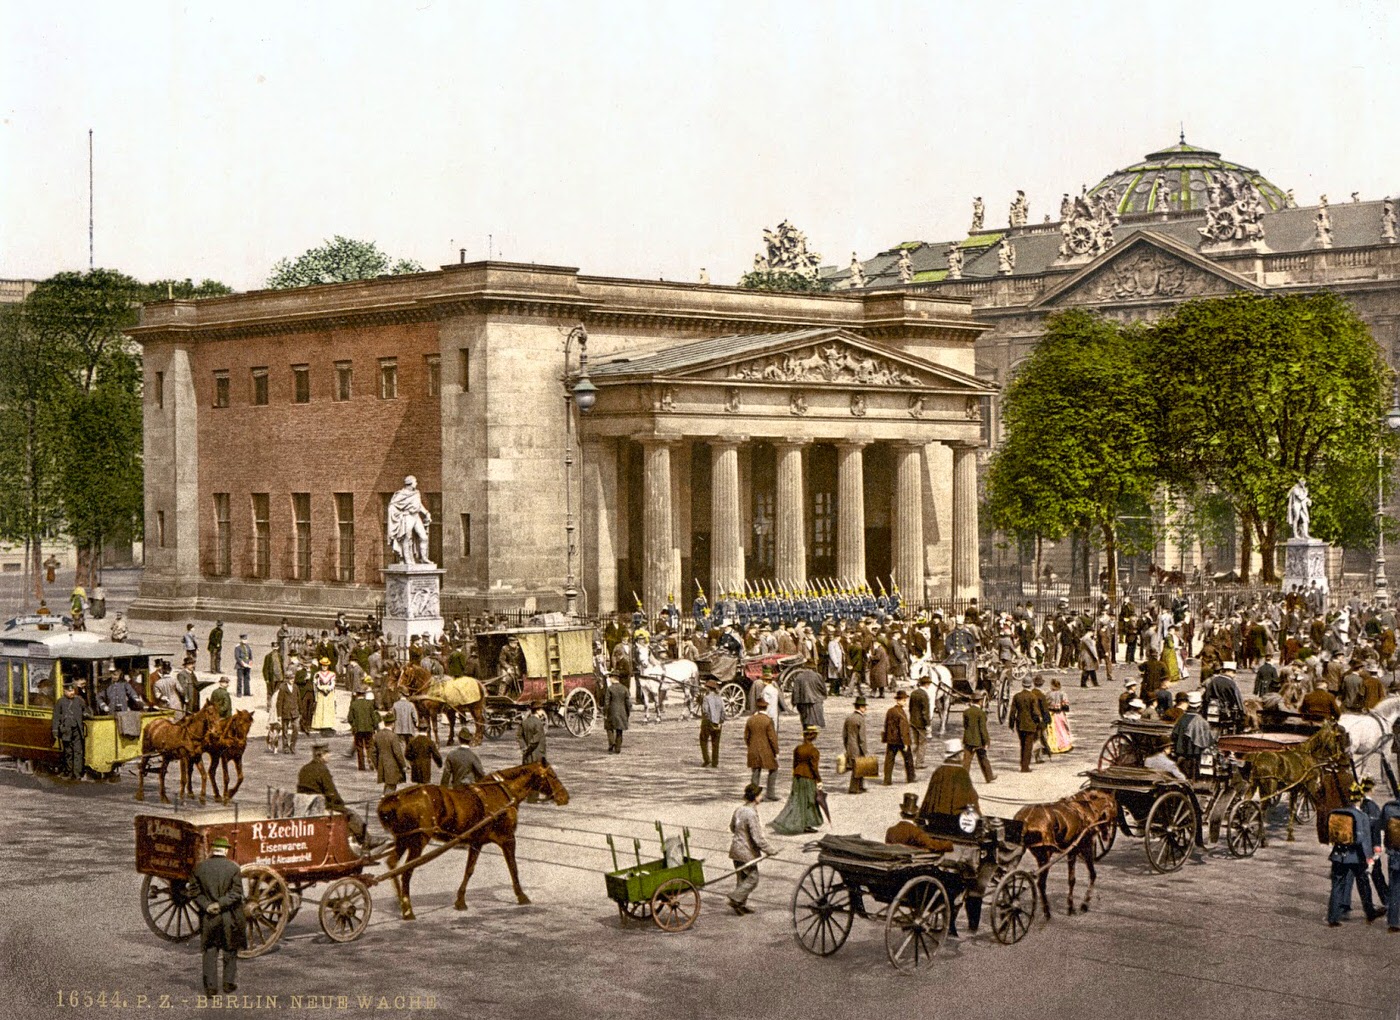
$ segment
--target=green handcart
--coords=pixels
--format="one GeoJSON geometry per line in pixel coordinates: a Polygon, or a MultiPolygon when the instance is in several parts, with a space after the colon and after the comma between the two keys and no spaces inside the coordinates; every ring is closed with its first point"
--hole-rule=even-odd
{"type": "Polygon", "coordinates": [[[605,874],[607,896],[617,903],[621,923],[625,925],[629,919],[645,920],[649,916],[657,927],[666,932],[680,932],[691,928],[698,916],[701,902],[699,890],[706,884],[703,872],[703,859],[690,857],[688,828],[683,828],[681,838],[673,837],[669,849],[661,823],[657,821],[656,826],[661,845],[662,858],[643,862],[640,853],[640,840],[633,838],[635,861],[633,866],[620,868],[615,844],[612,835],[606,837],[613,858],[614,870],[605,874]]]}

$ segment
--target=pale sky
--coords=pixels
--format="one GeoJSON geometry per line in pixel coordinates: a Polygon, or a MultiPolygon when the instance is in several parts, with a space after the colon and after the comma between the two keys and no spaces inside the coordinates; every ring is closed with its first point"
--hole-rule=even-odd
{"type": "Polygon", "coordinates": [[[489,234],[497,258],[580,267],[583,273],[692,281],[707,266],[714,283],[731,283],[750,266],[764,227],[790,218],[831,265],[908,240],[963,237],[973,195],[985,197],[989,225],[1000,224],[1016,187],[1027,190],[1033,222],[1058,208],[1059,196],[1175,141],[1184,120],[1187,140],[1254,167],[1307,203],[1399,193],[1400,3],[1161,3],[1083,2],[539,3],[396,2],[46,3],[0,0],[0,278],[35,277],[88,266],[87,129],[95,130],[96,263],[146,279],[215,277],[241,290],[261,287],[273,263],[342,233],[431,266],[487,256],[489,234]]]}

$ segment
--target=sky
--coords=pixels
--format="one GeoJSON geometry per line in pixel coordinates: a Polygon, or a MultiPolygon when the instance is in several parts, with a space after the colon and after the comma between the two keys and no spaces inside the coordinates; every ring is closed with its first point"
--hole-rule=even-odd
{"type": "Polygon", "coordinates": [[[1033,222],[1058,209],[1059,197],[1178,139],[1214,149],[1296,192],[1300,204],[1400,193],[1400,137],[1392,107],[1400,88],[1400,4],[1387,2],[1172,4],[1077,2],[616,2],[378,2],[66,3],[0,2],[0,278],[38,278],[88,265],[88,130],[93,130],[95,263],[142,278],[216,278],[240,290],[262,287],[272,265],[339,234],[374,241],[388,253],[434,267],[466,256],[579,267],[584,274],[693,281],[705,267],[714,283],[732,283],[750,267],[765,228],[789,218],[830,265],[868,257],[903,241],[964,237],[974,195],[985,197],[989,225],[999,224],[1017,187],[1027,191],[1033,222]]]}

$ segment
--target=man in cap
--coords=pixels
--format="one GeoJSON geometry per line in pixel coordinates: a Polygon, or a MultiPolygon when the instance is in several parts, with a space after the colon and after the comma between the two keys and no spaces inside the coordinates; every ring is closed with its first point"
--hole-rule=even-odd
{"type": "Polygon", "coordinates": [[[926,674],[919,678],[916,688],[909,696],[909,716],[915,768],[922,768],[925,764],[925,748],[929,729],[932,719],[931,704],[928,690],[933,680],[926,674]]]}
{"type": "Polygon", "coordinates": [[[959,746],[963,770],[970,772],[971,761],[976,756],[985,782],[993,782],[996,778],[989,761],[988,754],[990,740],[985,707],[986,692],[978,691],[963,712],[963,734],[959,746]]]}
{"type": "Polygon", "coordinates": [[[339,794],[329,768],[330,746],[324,742],[317,742],[312,744],[312,759],[298,771],[296,793],[321,796],[328,811],[344,815],[347,820],[347,827],[351,835],[366,849],[371,849],[383,841],[369,840],[363,818],[356,812],[350,809],[339,794]]]}
{"type": "Polygon", "coordinates": [[[128,674],[123,673],[108,686],[104,698],[107,711],[114,715],[119,712],[132,711],[140,711],[146,706],[131,682],[128,674]]]}
{"type": "Polygon", "coordinates": [[[229,693],[229,677],[220,675],[215,689],[211,693],[209,699],[210,704],[214,705],[220,719],[228,719],[232,714],[232,699],[229,693]]]}
{"type": "Polygon", "coordinates": [[[1227,734],[1238,733],[1244,724],[1244,708],[1242,696],[1235,678],[1236,664],[1233,660],[1223,660],[1219,669],[1206,683],[1202,693],[1201,713],[1204,718],[1213,701],[1218,705],[1218,716],[1221,732],[1227,734]]]}
{"type": "Polygon", "coordinates": [[[1314,688],[1302,700],[1299,710],[1303,718],[1313,722],[1336,721],[1341,717],[1341,707],[1335,696],[1328,690],[1327,681],[1321,677],[1314,679],[1314,688]]]}
{"type": "Polygon", "coordinates": [[[236,693],[238,697],[251,697],[251,666],[253,658],[253,651],[248,641],[248,634],[242,633],[234,651],[235,672],[237,681],[236,693]]]}
{"type": "Polygon", "coordinates": [[[1348,792],[1348,804],[1333,811],[1328,819],[1328,834],[1332,847],[1329,857],[1331,864],[1331,887],[1327,915],[1328,926],[1337,926],[1350,895],[1351,884],[1355,883],[1368,924],[1383,914],[1372,903],[1370,886],[1366,879],[1366,867],[1375,853],[1375,843],[1370,830],[1370,820],[1359,804],[1365,794],[1359,783],[1353,783],[1348,792]]]}
{"type": "Polygon", "coordinates": [[[883,777],[883,785],[892,785],[892,777],[896,755],[902,756],[906,774],[906,783],[915,782],[915,771],[911,746],[912,741],[910,721],[904,705],[909,695],[901,690],[894,694],[895,703],[886,712],[881,740],[886,744],[883,777]]]}
{"type": "Polygon", "coordinates": [[[201,691],[203,686],[199,683],[195,670],[195,658],[193,654],[187,654],[182,665],[182,669],[176,674],[176,681],[179,688],[181,701],[186,712],[195,713],[201,709],[201,691]]]}
{"type": "Polygon", "coordinates": [[[228,838],[217,836],[210,841],[210,856],[197,864],[190,877],[187,893],[200,915],[203,987],[205,996],[236,991],[238,951],[246,947],[246,923],[241,868],[228,857],[231,847],[228,838]],[[219,981],[219,962],[222,956],[223,980],[219,981]]]}
{"type": "Polygon", "coordinates": [[[522,764],[547,761],[547,726],[543,702],[535,699],[531,705],[531,711],[521,719],[517,741],[522,757],[522,764]]]}
{"type": "Polygon", "coordinates": [[[221,658],[223,635],[222,620],[217,620],[214,628],[210,631],[207,641],[207,647],[210,663],[209,668],[211,672],[218,673],[221,669],[221,658]]]}
{"type": "Polygon", "coordinates": [[[604,692],[602,712],[608,741],[608,753],[621,754],[624,732],[628,729],[632,704],[630,692],[625,682],[627,675],[625,668],[617,668],[610,671],[608,688],[604,692]]]}
{"type": "Polygon", "coordinates": [[[351,730],[353,745],[347,757],[352,755],[357,758],[358,770],[363,771],[367,770],[366,759],[369,754],[374,733],[381,719],[364,689],[353,693],[347,716],[347,722],[351,730]]]}
{"type": "Polygon", "coordinates": [[[84,720],[91,717],[91,712],[82,696],[78,683],[74,682],[69,685],[53,709],[51,728],[53,739],[61,745],[62,763],[61,778],[70,781],[79,781],[83,778],[85,767],[85,739],[84,720]]]}
{"type": "Polygon", "coordinates": [[[755,702],[755,710],[746,722],[744,736],[747,753],[747,766],[752,770],[751,783],[759,786],[765,770],[767,774],[765,788],[766,800],[776,800],[776,771],[778,767],[778,737],[776,728],[769,713],[766,699],[760,695],[755,702]]]}
{"type": "Polygon", "coordinates": [[[1371,840],[1382,842],[1384,846],[1387,878],[1385,899],[1388,929],[1390,933],[1400,933],[1400,798],[1390,800],[1381,808],[1378,826],[1380,830],[1380,836],[1373,835],[1371,840]]]}
{"type": "Polygon", "coordinates": [[[1041,728],[1049,721],[1042,716],[1040,701],[1032,690],[1033,684],[1030,675],[1022,679],[1022,690],[1013,697],[1009,706],[1008,719],[1009,728],[1017,733],[1020,743],[1020,771],[1030,773],[1032,754],[1038,741],[1041,728]]]}
{"type": "Polygon", "coordinates": [[[862,695],[855,699],[853,710],[843,723],[843,742],[845,755],[851,775],[848,791],[851,794],[863,794],[866,790],[864,778],[857,775],[856,768],[856,760],[867,755],[865,729],[865,722],[868,709],[867,699],[862,695]]]}
{"type": "Polygon", "coordinates": [[[723,724],[725,720],[725,707],[723,699],[719,693],[719,684],[713,679],[706,679],[705,684],[705,694],[701,702],[699,742],[702,755],[702,767],[718,768],[718,751],[723,724]]]}
{"type": "Polygon", "coordinates": [[[1181,770],[1192,780],[1199,778],[1200,763],[1203,754],[1212,746],[1214,739],[1202,708],[1202,693],[1198,690],[1188,692],[1188,706],[1186,712],[1174,723],[1171,737],[1174,754],[1181,770]]]}
{"type": "Polygon", "coordinates": [[[777,853],[766,840],[756,806],[763,796],[763,789],[754,781],[745,786],[742,805],[734,811],[729,827],[733,834],[729,854],[736,870],[736,888],[728,897],[730,905],[736,914],[741,916],[754,912],[747,904],[748,898],[759,884],[758,863],[763,857],[777,853]]]}

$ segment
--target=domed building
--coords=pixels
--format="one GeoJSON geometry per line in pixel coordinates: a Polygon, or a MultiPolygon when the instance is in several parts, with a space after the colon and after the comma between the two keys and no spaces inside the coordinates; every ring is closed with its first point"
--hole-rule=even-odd
{"type": "Polygon", "coordinates": [[[1205,212],[1209,186],[1225,181],[1247,180],[1259,194],[1264,206],[1271,212],[1293,205],[1287,193],[1254,169],[1222,158],[1219,152],[1187,144],[1183,132],[1177,144],[1148,154],[1141,161],[1109,174],[1088,191],[1091,197],[1114,193],[1116,211],[1121,218],[1205,212]]]}

